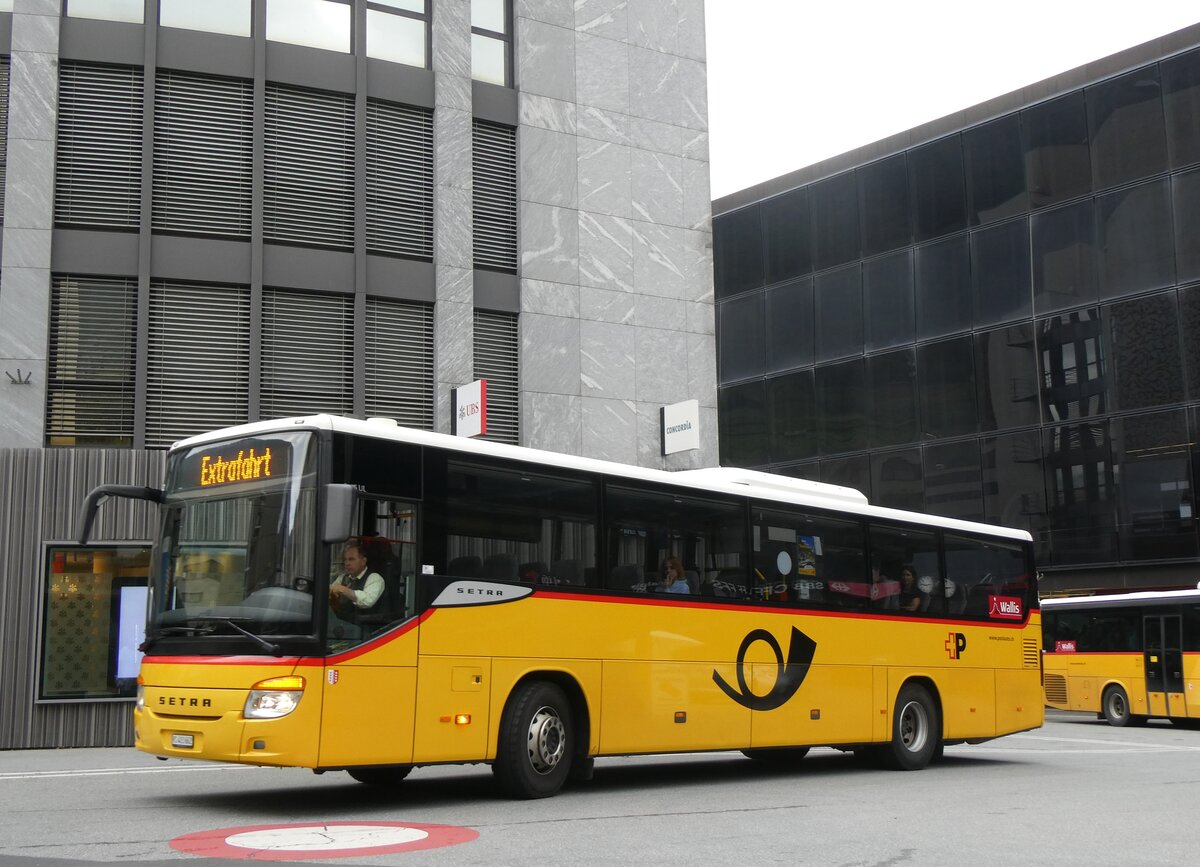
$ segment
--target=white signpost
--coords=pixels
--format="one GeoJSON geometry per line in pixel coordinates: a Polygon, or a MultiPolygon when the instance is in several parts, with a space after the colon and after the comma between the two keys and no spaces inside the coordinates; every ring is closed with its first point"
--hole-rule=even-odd
{"type": "Polygon", "coordinates": [[[662,407],[661,411],[662,419],[662,454],[667,455],[682,451],[700,448],[699,423],[699,402],[694,399],[662,407]]]}
{"type": "Polygon", "coordinates": [[[456,436],[473,437],[487,434],[487,419],[486,380],[481,379],[460,387],[452,391],[453,410],[452,431],[456,436]]]}

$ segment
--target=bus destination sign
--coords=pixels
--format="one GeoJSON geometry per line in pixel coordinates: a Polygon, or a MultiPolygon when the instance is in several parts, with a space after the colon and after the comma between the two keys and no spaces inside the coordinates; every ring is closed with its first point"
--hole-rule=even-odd
{"type": "Polygon", "coordinates": [[[291,448],[289,443],[272,440],[254,439],[192,449],[184,458],[177,474],[177,487],[185,489],[213,489],[238,484],[260,484],[287,478],[291,448]]]}

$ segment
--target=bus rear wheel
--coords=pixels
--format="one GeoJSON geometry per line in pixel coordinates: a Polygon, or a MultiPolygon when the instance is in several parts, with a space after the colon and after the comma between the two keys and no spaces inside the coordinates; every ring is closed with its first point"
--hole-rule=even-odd
{"type": "Polygon", "coordinates": [[[520,685],[510,697],[502,717],[497,754],[493,767],[493,773],[502,791],[510,797],[524,799],[548,797],[559,791],[570,774],[575,738],[571,708],[566,695],[557,685],[544,681],[532,681],[520,685]]]}
{"type": "Polygon", "coordinates": [[[927,766],[939,752],[941,740],[941,722],[938,708],[927,689],[919,684],[906,684],[899,692],[893,717],[892,737],[891,742],[881,750],[880,756],[885,766],[895,770],[918,770],[927,766]]]}
{"type": "Polygon", "coordinates": [[[1121,686],[1110,686],[1104,693],[1102,703],[1103,716],[1112,727],[1123,727],[1129,725],[1131,721],[1131,716],[1127,694],[1121,686]]]}
{"type": "Polygon", "coordinates": [[[408,776],[412,769],[412,765],[397,765],[399,766],[352,768],[346,770],[350,777],[358,782],[375,786],[389,786],[398,784],[408,776]]]}

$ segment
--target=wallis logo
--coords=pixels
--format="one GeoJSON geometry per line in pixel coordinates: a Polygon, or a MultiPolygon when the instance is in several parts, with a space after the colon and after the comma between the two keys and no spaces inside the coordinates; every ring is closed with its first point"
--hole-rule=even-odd
{"type": "Polygon", "coordinates": [[[713,680],[734,701],[752,710],[770,710],[780,707],[794,695],[808,673],[816,648],[816,643],[797,628],[792,627],[786,663],[779,643],[770,632],[760,629],[754,630],[747,634],[740,647],[737,658],[737,680],[740,691],[733,688],[714,669],[713,680]],[[750,646],[759,641],[766,643],[773,651],[777,661],[777,676],[773,687],[769,692],[761,696],[752,692],[747,681],[747,665],[745,658],[750,646]]]}

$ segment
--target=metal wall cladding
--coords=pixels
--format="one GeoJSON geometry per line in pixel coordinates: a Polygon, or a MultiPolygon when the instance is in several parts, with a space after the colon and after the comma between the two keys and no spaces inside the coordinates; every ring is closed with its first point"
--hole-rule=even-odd
{"type": "MultiPolygon", "coordinates": [[[[0,703],[0,749],[123,746],[132,744],[131,704],[128,700],[36,704],[46,574],[45,543],[70,543],[76,533],[79,507],[87,493],[99,483],[162,486],[165,452],[75,448],[71,449],[0,449],[0,598],[0,671],[3,699],[0,703]]],[[[157,508],[141,501],[109,499],[101,508],[90,541],[144,543],[152,537],[157,524],[157,508]]]]}

